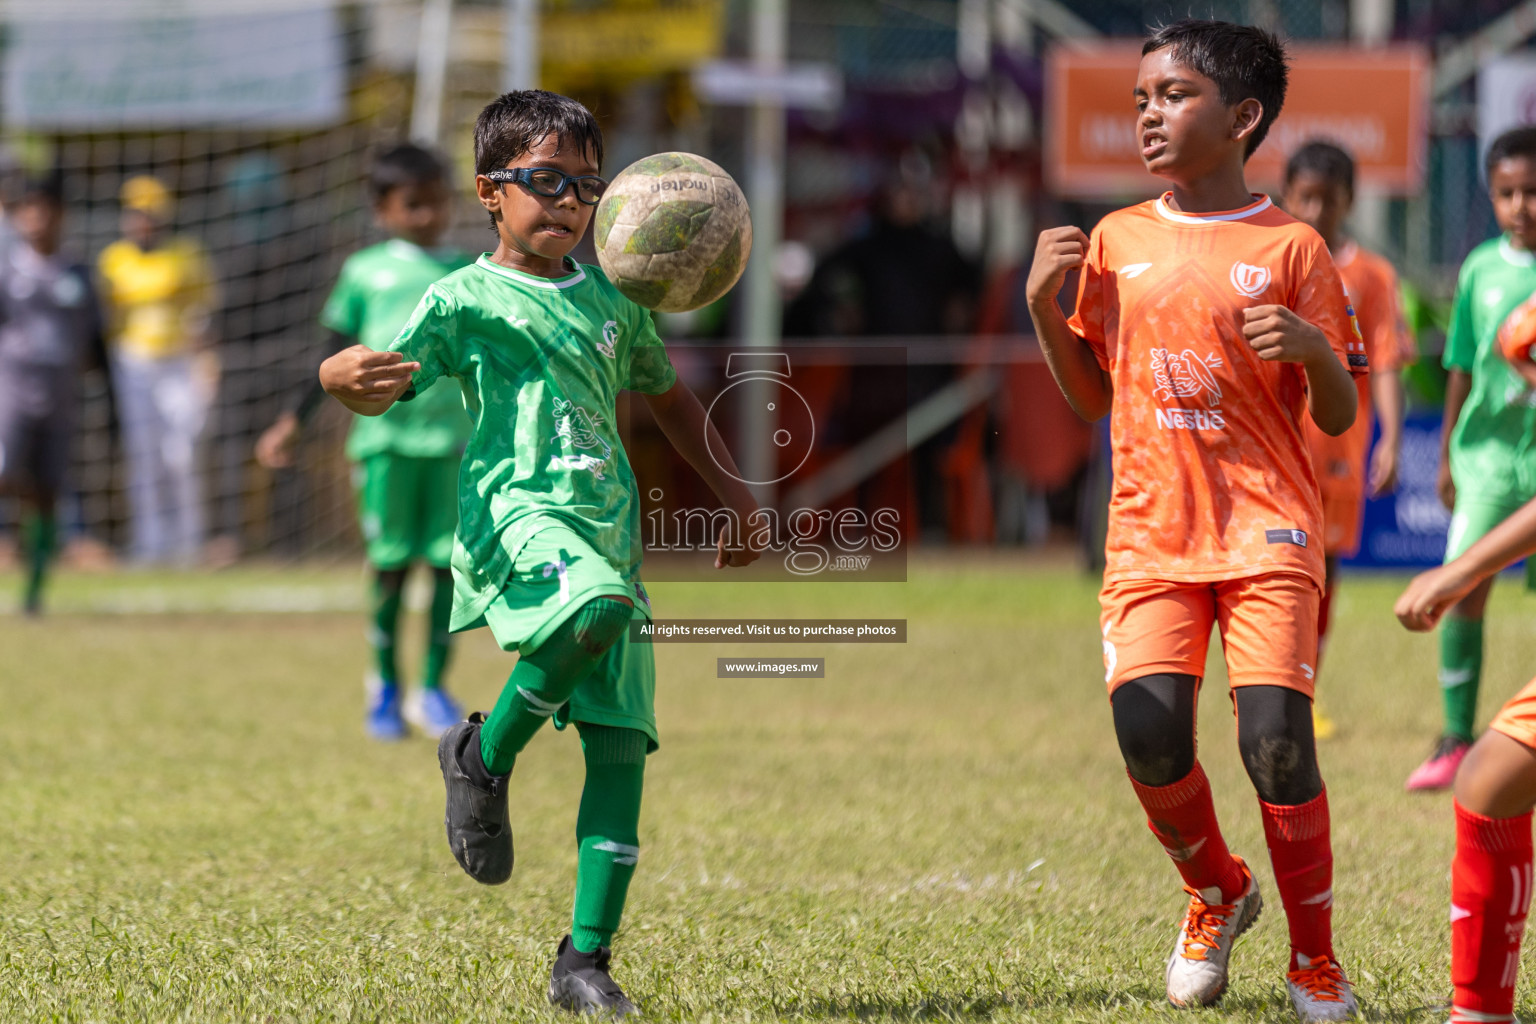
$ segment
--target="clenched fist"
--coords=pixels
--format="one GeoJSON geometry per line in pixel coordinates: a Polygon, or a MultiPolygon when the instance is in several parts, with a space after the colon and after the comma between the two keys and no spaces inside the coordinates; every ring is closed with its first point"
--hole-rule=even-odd
{"type": "Polygon", "coordinates": [[[1264,360],[1306,364],[1322,357],[1336,358],[1323,332],[1287,307],[1279,305],[1261,305],[1244,309],[1243,335],[1252,349],[1264,360]]]}
{"type": "Polygon", "coordinates": [[[1038,235],[1036,251],[1026,285],[1026,299],[1032,307],[1038,303],[1055,301],[1069,271],[1083,265],[1090,239],[1082,230],[1073,225],[1044,230],[1038,235]]]}

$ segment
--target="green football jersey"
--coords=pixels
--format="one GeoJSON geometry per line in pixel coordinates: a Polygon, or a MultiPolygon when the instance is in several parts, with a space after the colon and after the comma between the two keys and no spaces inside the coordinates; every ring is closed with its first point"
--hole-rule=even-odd
{"type": "Polygon", "coordinates": [[[598,268],[568,261],[573,273],[558,279],[535,277],[499,266],[485,256],[431,286],[391,349],[422,365],[412,384],[419,393],[444,375],[457,378],[473,423],[459,476],[459,523],[453,559],[456,587],[452,629],[474,624],[504,586],[514,557],[550,516],[573,529],[628,580],[637,579],[641,555],[637,486],[617,431],[615,402],[621,388],[659,395],[673,386],[677,377],[648,312],[623,296],[598,268]]]}
{"type": "MultiPolygon", "coordinates": [[[[455,251],[429,250],[398,238],[357,251],[345,261],[336,284],[319,318],[323,327],[357,339],[362,346],[382,351],[394,340],[431,284],[472,261],[472,255],[455,251]]],[[[346,447],[347,458],[357,461],[385,453],[421,458],[456,456],[462,451],[470,433],[470,421],[457,388],[443,387],[424,394],[415,402],[399,404],[377,417],[355,416],[346,447]]]]}
{"type": "Polygon", "coordinates": [[[1458,492],[1481,499],[1521,503],[1536,495],[1536,464],[1531,457],[1536,440],[1536,404],[1529,389],[1500,353],[1497,338],[1499,327],[1512,310],[1536,291],[1536,254],[1512,246],[1506,236],[1489,240],[1473,250],[1461,267],[1445,345],[1445,368],[1472,374],[1472,389],[1451,434],[1451,471],[1458,492]]]}

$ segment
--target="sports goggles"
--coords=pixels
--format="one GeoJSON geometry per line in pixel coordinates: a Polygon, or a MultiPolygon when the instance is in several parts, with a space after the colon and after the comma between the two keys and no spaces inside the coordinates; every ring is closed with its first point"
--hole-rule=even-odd
{"type": "Polygon", "coordinates": [[[488,171],[483,176],[499,184],[518,184],[539,195],[553,198],[563,194],[568,185],[574,184],[576,198],[585,205],[597,205],[609,184],[606,180],[596,175],[567,175],[557,169],[551,168],[532,167],[488,171]]]}

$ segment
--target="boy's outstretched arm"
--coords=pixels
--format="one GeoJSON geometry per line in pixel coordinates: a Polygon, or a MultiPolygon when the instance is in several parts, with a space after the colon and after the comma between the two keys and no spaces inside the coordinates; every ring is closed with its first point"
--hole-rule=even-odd
{"type": "Polygon", "coordinates": [[[1358,394],[1352,377],[1322,331],[1289,308],[1281,305],[1262,305],[1245,309],[1244,335],[1252,349],[1264,360],[1296,363],[1302,366],[1308,382],[1309,411],[1318,428],[1330,436],[1342,435],[1354,422],[1358,405],[1358,394]]]}
{"type": "Polygon", "coordinates": [[[1394,611],[1403,625],[1412,631],[1427,631],[1433,628],[1447,609],[1481,582],[1511,563],[1536,551],[1536,501],[1531,501],[1476,542],[1461,556],[1448,564],[1425,572],[1415,577],[1397,601],[1394,611]]]}
{"type": "Polygon", "coordinates": [[[319,370],[319,380],[324,390],[350,410],[361,415],[376,416],[386,411],[410,387],[412,375],[421,369],[420,362],[406,362],[400,352],[372,350],[362,345],[354,345],[340,351],[323,361],[319,370]]]}
{"type": "Polygon", "coordinates": [[[1111,410],[1112,388],[1109,378],[1088,346],[1070,328],[1056,300],[1069,269],[1083,267],[1090,240],[1078,227],[1068,226],[1049,229],[1039,234],[1035,256],[1026,285],[1026,295],[1032,320],[1048,366],[1066,399],[1079,416],[1090,422],[1099,420],[1111,410]]]}
{"type": "Polygon", "coordinates": [[[700,475],[723,504],[734,513],[741,526],[743,543],[739,549],[728,547],[729,531],[723,527],[717,541],[716,568],[748,565],[759,557],[760,551],[752,547],[751,540],[756,532],[752,518],[760,509],[748,486],[738,478],[740,473],[722,439],[697,398],[679,378],[670,389],[659,394],[644,394],[647,404],[658,425],[673,446],[700,475]],[[719,462],[715,459],[714,452],[721,453],[719,462]]]}

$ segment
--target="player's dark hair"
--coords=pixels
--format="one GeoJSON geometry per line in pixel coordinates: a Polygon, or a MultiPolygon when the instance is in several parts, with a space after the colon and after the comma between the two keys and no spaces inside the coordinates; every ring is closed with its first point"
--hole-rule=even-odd
{"type": "Polygon", "coordinates": [[[485,106],[477,118],[475,129],[475,170],[477,175],[501,169],[551,135],[555,136],[561,146],[568,144],[576,145],[600,169],[603,158],[603,140],[596,118],[587,108],[574,99],[544,90],[522,90],[505,93],[485,106]]]}
{"type": "Polygon", "coordinates": [[[1290,157],[1285,169],[1284,183],[1288,188],[1296,176],[1305,173],[1317,175],[1331,184],[1342,186],[1351,197],[1355,193],[1355,161],[1343,148],[1325,141],[1314,140],[1305,144],[1290,157]]]}
{"type": "Polygon", "coordinates": [[[62,208],[64,197],[64,178],[62,170],[56,168],[48,172],[24,177],[16,188],[14,201],[27,202],[41,200],[62,208]]]}
{"type": "Polygon", "coordinates": [[[411,143],[403,143],[378,152],[373,158],[369,169],[368,186],[372,201],[377,205],[394,189],[421,184],[446,181],[448,177],[446,165],[441,156],[432,150],[411,143]]]}
{"type": "Polygon", "coordinates": [[[1489,147],[1485,161],[1485,173],[1490,177],[1495,166],[1503,160],[1517,158],[1536,158],[1536,125],[1524,125],[1506,131],[1499,135],[1489,147]]]}
{"type": "Polygon", "coordinates": [[[1142,56],[1170,47],[1172,60],[1215,82],[1223,105],[1234,106],[1250,98],[1258,101],[1262,107],[1261,119],[1246,141],[1245,157],[1250,156],[1263,141],[1282,108],[1288,84],[1288,63],[1285,48],[1276,36],[1260,28],[1212,20],[1185,19],[1160,28],[1143,45],[1142,56]]]}

